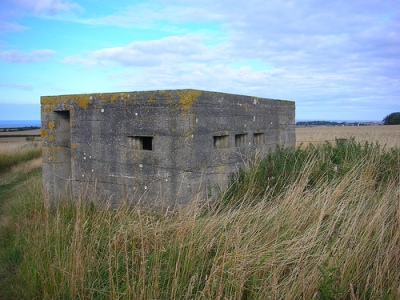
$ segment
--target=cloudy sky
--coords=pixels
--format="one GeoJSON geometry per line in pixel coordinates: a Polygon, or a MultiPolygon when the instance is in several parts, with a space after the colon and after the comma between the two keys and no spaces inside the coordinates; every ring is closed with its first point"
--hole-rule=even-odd
{"type": "Polygon", "coordinates": [[[296,120],[380,120],[391,112],[400,111],[400,0],[394,0],[195,0],[149,0],[145,1],[111,0],[0,0],[0,120],[25,119],[39,119],[40,95],[192,88],[296,101],[296,120]]]}

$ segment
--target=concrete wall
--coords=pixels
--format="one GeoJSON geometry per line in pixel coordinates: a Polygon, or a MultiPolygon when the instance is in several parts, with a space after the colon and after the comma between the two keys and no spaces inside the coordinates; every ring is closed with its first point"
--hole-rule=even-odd
{"type": "Polygon", "coordinates": [[[229,174],[236,172],[246,158],[254,156],[257,151],[264,153],[274,149],[278,145],[292,148],[295,144],[295,129],[294,125],[295,107],[294,102],[195,90],[172,90],[141,92],[73,95],[41,97],[42,113],[43,159],[43,174],[44,190],[52,206],[60,196],[72,198],[88,193],[94,202],[110,201],[116,205],[125,201],[141,201],[158,205],[172,205],[189,201],[195,194],[205,197],[218,186],[224,189],[228,183],[229,174]]]}

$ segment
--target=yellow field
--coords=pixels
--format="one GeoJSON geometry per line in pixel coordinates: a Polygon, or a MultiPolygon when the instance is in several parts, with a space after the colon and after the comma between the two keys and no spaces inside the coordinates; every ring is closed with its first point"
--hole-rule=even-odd
{"type": "MultiPolygon", "coordinates": [[[[6,132],[0,132],[0,150],[4,148],[17,147],[17,148],[23,146],[28,142],[26,137],[23,135],[40,135],[40,129],[37,129],[33,130],[6,132]],[[7,137],[10,135],[14,135],[14,137],[7,137]],[[22,137],[16,137],[20,135],[22,137]],[[11,146],[9,145],[12,144],[11,146]]],[[[31,142],[36,142],[36,143],[41,141],[41,137],[36,136],[34,137],[29,137],[33,140],[28,141],[31,142]]]]}
{"type": "Polygon", "coordinates": [[[377,141],[381,146],[385,145],[388,147],[400,146],[400,125],[385,125],[380,126],[347,126],[325,127],[304,127],[296,128],[296,147],[301,144],[306,145],[310,143],[321,143],[327,141],[335,142],[335,138],[347,138],[354,137],[356,141],[366,141],[373,142],[377,141]]]}
{"type": "MultiPolygon", "coordinates": [[[[36,129],[38,130],[34,130],[11,132],[0,132],[0,167],[2,162],[11,156],[28,152],[33,151],[40,151],[41,145],[41,137],[34,137],[34,140],[27,141],[26,137],[23,136],[19,137],[4,137],[4,135],[35,135],[40,134],[40,129],[36,129]]],[[[29,161],[24,161],[24,160],[19,163],[14,165],[11,169],[12,172],[17,171],[24,171],[26,172],[30,170],[41,166],[42,160],[41,158],[35,158],[29,161]]]]}
{"type": "MultiPolygon", "coordinates": [[[[378,142],[382,145],[386,145],[388,147],[400,146],[400,125],[392,125],[390,126],[347,126],[325,127],[302,127],[296,128],[296,147],[301,144],[306,145],[310,143],[322,143],[326,141],[334,142],[336,138],[347,138],[354,137],[356,141],[361,141],[378,142]]],[[[10,150],[22,147],[26,144],[29,144],[24,137],[9,137],[5,138],[0,138],[0,150],[10,150]]],[[[11,134],[40,134],[40,129],[37,130],[23,131],[16,133],[11,134]]],[[[41,138],[36,136],[35,142],[40,142],[41,138]]],[[[0,132],[0,135],[10,134],[12,133],[6,133],[0,132]]]]}
{"type": "Polygon", "coordinates": [[[14,131],[7,131],[9,132],[0,131],[0,136],[9,135],[40,135],[41,130],[39,129],[32,129],[34,130],[30,130],[14,131]]]}

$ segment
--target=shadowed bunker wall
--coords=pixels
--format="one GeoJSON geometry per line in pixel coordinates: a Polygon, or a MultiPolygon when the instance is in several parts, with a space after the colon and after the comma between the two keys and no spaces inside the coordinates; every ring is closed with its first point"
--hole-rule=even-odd
{"type": "Polygon", "coordinates": [[[225,188],[228,182],[229,174],[236,172],[247,158],[254,157],[256,152],[266,153],[277,146],[290,147],[295,146],[295,130],[294,126],[295,102],[196,90],[165,90],[158,91],[52,96],[41,97],[43,152],[43,178],[44,190],[50,205],[54,205],[59,197],[75,198],[87,194],[95,202],[109,201],[114,205],[127,201],[142,201],[149,204],[162,205],[170,205],[188,202],[193,196],[198,195],[204,199],[217,186],[225,188]]]}

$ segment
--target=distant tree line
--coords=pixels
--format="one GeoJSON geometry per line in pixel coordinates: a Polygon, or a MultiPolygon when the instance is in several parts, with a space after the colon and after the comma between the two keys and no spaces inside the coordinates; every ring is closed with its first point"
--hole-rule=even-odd
{"type": "Polygon", "coordinates": [[[395,112],[386,116],[383,120],[384,125],[396,125],[400,124],[400,112],[395,112]]]}
{"type": "Polygon", "coordinates": [[[357,122],[352,123],[344,122],[326,121],[300,121],[295,123],[298,126],[361,126],[365,125],[365,124],[357,122]]]}
{"type": "Polygon", "coordinates": [[[40,129],[40,126],[27,126],[23,127],[16,127],[4,128],[0,128],[0,132],[7,132],[22,131],[31,130],[40,129]]]}

